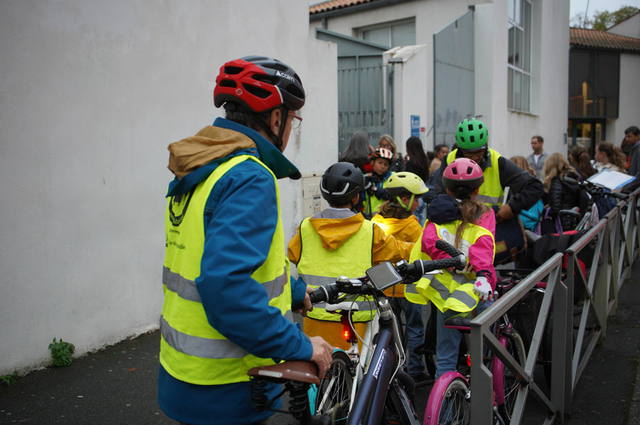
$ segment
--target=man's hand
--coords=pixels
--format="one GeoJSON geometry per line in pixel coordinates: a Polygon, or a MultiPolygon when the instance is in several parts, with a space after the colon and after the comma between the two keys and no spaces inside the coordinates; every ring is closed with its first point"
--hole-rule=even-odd
{"type": "Polygon", "coordinates": [[[332,359],[333,347],[328,344],[322,337],[317,336],[315,337],[310,337],[311,342],[313,347],[313,352],[311,360],[313,362],[318,366],[319,372],[319,378],[322,379],[330,367],[332,359]]]}
{"type": "Polygon", "coordinates": [[[513,212],[509,204],[505,204],[500,207],[500,208],[496,214],[496,221],[499,222],[505,221],[513,218],[514,216],[513,212]]]}
{"type": "Polygon", "coordinates": [[[300,314],[305,317],[307,317],[307,312],[313,310],[313,306],[311,303],[309,295],[312,291],[313,293],[314,288],[307,286],[302,308],[301,308],[294,310],[294,313],[296,313],[300,314]]]}

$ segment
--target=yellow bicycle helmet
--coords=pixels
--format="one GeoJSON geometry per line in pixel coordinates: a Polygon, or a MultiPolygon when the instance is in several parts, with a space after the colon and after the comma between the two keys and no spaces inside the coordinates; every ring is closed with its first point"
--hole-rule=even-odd
{"type": "Polygon", "coordinates": [[[429,190],[422,179],[416,174],[409,172],[399,172],[397,173],[392,173],[386,182],[385,189],[390,195],[395,197],[395,199],[405,210],[410,211],[415,197],[417,195],[425,194],[429,190]],[[401,199],[401,195],[405,193],[412,193],[408,206],[404,204],[401,199]]]}

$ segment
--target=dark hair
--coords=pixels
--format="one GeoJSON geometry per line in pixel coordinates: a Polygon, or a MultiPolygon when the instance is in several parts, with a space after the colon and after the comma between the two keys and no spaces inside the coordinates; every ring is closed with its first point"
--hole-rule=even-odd
{"type": "Polygon", "coordinates": [[[417,137],[413,136],[407,139],[406,144],[407,155],[410,157],[409,161],[411,164],[411,170],[407,170],[415,173],[424,180],[428,177],[429,171],[429,162],[424,150],[421,139],[417,137]]]}
{"type": "Polygon", "coordinates": [[[350,162],[362,170],[363,166],[369,162],[369,137],[367,133],[363,131],[355,132],[350,139],[348,147],[339,157],[339,162],[350,162]]]}
{"type": "Polygon", "coordinates": [[[537,139],[540,143],[544,143],[544,140],[542,136],[538,135],[534,135],[532,138],[533,140],[533,138],[537,139]]]}
{"type": "Polygon", "coordinates": [[[623,132],[626,134],[631,132],[632,133],[637,136],[638,135],[640,135],[640,129],[636,126],[630,126],[623,132]]]}
{"type": "MultiPolygon", "coordinates": [[[[272,111],[270,110],[264,112],[258,113],[250,110],[236,102],[226,102],[223,106],[225,110],[225,118],[229,120],[250,128],[258,132],[262,130],[266,132],[266,134],[273,134],[267,123],[272,111]]],[[[285,107],[283,113],[289,114],[285,107]]]]}
{"type": "Polygon", "coordinates": [[[570,153],[571,159],[574,165],[582,176],[583,179],[587,179],[596,173],[596,171],[591,164],[589,154],[586,148],[579,145],[577,145],[572,148],[570,153]]]}
{"type": "Polygon", "coordinates": [[[434,153],[436,154],[440,152],[443,148],[447,148],[449,147],[445,144],[439,144],[434,147],[434,153]]]}

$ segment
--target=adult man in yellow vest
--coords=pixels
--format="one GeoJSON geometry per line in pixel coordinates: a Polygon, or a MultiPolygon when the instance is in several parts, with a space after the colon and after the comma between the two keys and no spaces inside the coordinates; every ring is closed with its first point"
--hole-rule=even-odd
{"type": "MultiPolygon", "coordinates": [[[[354,211],[359,195],[365,184],[365,179],[361,171],[351,163],[338,162],[327,169],[322,177],[320,187],[322,196],[329,203],[329,207],[309,218],[303,220],[296,234],[288,245],[288,257],[297,267],[299,278],[312,288],[335,282],[338,276],[359,277],[364,276],[367,269],[384,261],[396,262],[409,258],[413,243],[402,242],[385,234],[381,227],[364,218],[362,214],[354,211]]],[[[320,335],[333,345],[344,348],[349,348],[342,338],[342,327],[340,323],[340,316],[326,311],[324,304],[318,304],[304,319],[303,327],[306,335],[320,335]]],[[[365,323],[372,319],[376,309],[370,298],[358,297],[356,301],[359,309],[353,317],[357,333],[364,335],[365,323]]]]}
{"type": "Polygon", "coordinates": [[[521,210],[531,208],[542,196],[544,192],[544,187],[540,181],[494,150],[488,147],[488,131],[483,122],[475,118],[466,118],[460,122],[455,133],[457,148],[448,154],[443,160],[440,168],[441,172],[436,181],[435,188],[436,194],[445,193],[442,181],[442,176],[447,166],[456,159],[464,157],[475,161],[483,169],[484,181],[475,199],[497,209],[496,218],[497,223],[508,220],[519,214],[521,210]],[[508,202],[503,204],[506,187],[510,187],[510,196],[508,202]]]}
{"type": "MultiPolygon", "coordinates": [[[[219,118],[193,136],[170,145],[169,169],[177,176],[169,185],[166,219],[166,250],[163,274],[164,304],[160,320],[161,340],[158,403],[167,415],[182,423],[250,424],[265,421],[272,412],[255,410],[250,402],[250,385],[247,371],[252,367],[273,364],[282,360],[312,360],[323,374],[330,366],[332,349],[322,338],[307,338],[291,320],[291,306],[304,301],[310,306],[304,287],[298,287],[292,292],[280,213],[280,200],[277,178],[300,178],[300,172],[282,154],[287,145],[293,125],[302,121],[294,112],[304,106],[305,92],[297,73],[287,65],[272,58],[252,56],[228,62],[221,67],[214,91],[215,107],[225,106],[226,119],[219,118]]],[[[271,398],[278,394],[280,387],[272,383],[265,389],[271,398]]]]}

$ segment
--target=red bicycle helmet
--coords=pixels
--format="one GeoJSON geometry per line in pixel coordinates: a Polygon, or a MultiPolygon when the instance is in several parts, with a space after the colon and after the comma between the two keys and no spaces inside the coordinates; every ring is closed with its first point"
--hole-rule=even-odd
{"type": "Polygon", "coordinates": [[[292,68],[277,59],[261,56],[249,56],[225,63],[220,69],[220,73],[216,79],[216,86],[214,90],[214,103],[216,107],[220,107],[226,102],[238,102],[250,110],[258,113],[270,110],[281,105],[292,111],[299,110],[305,104],[305,92],[300,78],[292,68]]]}
{"type": "Polygon", "coordinates": [[[449,164],[444,171],[442,178],[442,182],[445,188],[447,188],[453,191],[456,189],[464,187],[473,190],[481,186],[484,181],[484,176],[481,167],[473,160],[466,158],[458,158],[449,164]]]}
{"type": "Polygon", "coordinates": [[[393,157],[393,152],[385,148],[377,148],[370,156],[370,160],[372,161],[376,159],[382,158],[387,159],[391,161],[393,157]]]}

